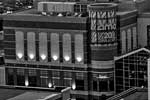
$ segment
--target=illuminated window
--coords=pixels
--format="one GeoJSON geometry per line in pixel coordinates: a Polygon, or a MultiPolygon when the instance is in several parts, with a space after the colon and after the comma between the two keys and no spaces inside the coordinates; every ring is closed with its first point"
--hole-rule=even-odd
{"type": "Polygon", "coordinates": [[[33,32],[28,32],[27,35],[27,47],[28,51],[27,49],[28,55],[28,60],[30,61],[34,61],[36,56],[36,52],[35,48],[36,50],[35,45],[35,33],[33,32]]]}
{"type": "Polygon", "coordinates": [[[59,34],[57,33],[51,33],[51,56],[53,61],[55,61],[59,59],[59,34]]]}
{"type": "Polygon", "coordinates": [[[83,60],[84,55],[83,48],[83,34],[78,34],[76,35],[75,36],[75,58],[77,63],[81,63],[83,60]]]}
{"type": "Polygon", "coordinates": [[[18,57],[16,57],[18,60],[23,59],[24,53],[24,33],[20,31],[16,31],[15,35],[16,41],[16,56],[18,57]]]}
{"type": "Polygon", "coordinates": [[[47,33],[43,32],[42,32],[40,33],[39,34],[39,54],[41,59],[39,60],[42,61],[47,61],[47,54],[48,56],[47,49],[47,45],[48,41],[47,40],[47,33]]]}
{"type": "Polygon", "coordinates": [[[69,62],[71,58],[71,35],[66,33],[66,34],[63,35],[63,55],[64,61],[69,62]]]}

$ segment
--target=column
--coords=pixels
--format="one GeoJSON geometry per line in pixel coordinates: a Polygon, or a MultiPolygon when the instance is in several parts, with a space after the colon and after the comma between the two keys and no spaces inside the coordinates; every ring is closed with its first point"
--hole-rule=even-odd
{"type": "Polygon", "coordinates": [[[121,41],[120,39],[121,43],[121,50],[122,52],[120,53],[125,53],[126,51],[126,32],[123,30],[121,33],[121,41]]]}
{"type": "Polygon", "coordinates": [[[137,47],[137,31],[136,27],[134,27],[132,28],[133,36],[133,49],[136,49],[137,47]]]}
{"type": "Polygon", "coordinates": [[[131,51],[131,29],[128,29],[127,32],[127,39],[128,41],[127,40],[128,46],[128,51],[131,51]]]}

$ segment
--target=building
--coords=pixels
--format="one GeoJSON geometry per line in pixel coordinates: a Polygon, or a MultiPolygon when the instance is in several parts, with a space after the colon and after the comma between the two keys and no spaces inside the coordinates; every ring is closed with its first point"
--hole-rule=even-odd
{"type": "MultiPolygon", "coordinates": [[[[88,46],[87,38],[87,33],[88,23],[87,18],[72,17],[44,16],[35,11],[37,9],[28,10],[21,12],[15,13],[5,16],[3,22],[4,29],[5,57],[5,67],[2,68],[6,73],[6,84],[9,85],[26,86],[43,87],[66,86],[71,86],[75,90],[88,91],[88,79],[87,62],[88,58],[87,54],[88,54],[87,50],[88,46]]],[[[78,93],[78,91],[74,92],[72,94],[78,93]]]]}
{"type": "MultiPolygon", "coordinates": [[[[34,8],[6,15],[0,15],[3,19],[4,42],[5,60],[5,65],[0,68],[1,73],[0,77],[1,81],[1,85],[7,85],[29,87],[43,87],[49,88],[57,86],[67,86],[72,88],[71,93],[71,98],[78,100],[103,100],[104,96],[107,98],[113,95],[117,92],[120,92],[135,86],[141,86],[140,81],[144,86],[148,86],[142,82],[146,79],[139,80],[138,84],[131,85],[121,84],[124,82],[129,83],[130,79],[130,75],[126,77],[125,75],[119,76],[116,72],[120,73],[118,69],[122,68],[124,65],[126,58],[128,61],[128,56],[137,55],[142,55],[142,57],[137,56],[136,60],[141,59],[138,61],[143,63],[143,59],[148,59],[149,55],[148,49],[145,48],[139,49],[138,48],[146,46],[149,42],[149,38],[145,39],[145,38],[140,31],[139,25],[145,24],[142,20],[146,20],[148,22],[145,18],[144,15],[149,15],[146,13],[142,13],[146,8],[141,8],[140,4],[148,4],[148,0],[144,3],[139,1],[137,2],[129,1],[125,2],[123,1],[117,4],[115,3],[97,3],[85,1],[86,2],[49,2],[45,1],[39,2],[37,1],[33,3],[38,5],[34,8]],[[118,81],[120,77],[125,80],[118,81]],[[126,82],[125,77],[129,80],[126,82]],[[123,65],[117,65],[118,63],[123,65]],[[123,60],[121,63],[120,59],[123,60]]],[[[144,28],[149,29],[148,23],[147,23],[144,28]]],[[[148,30],[143,32],[143,34],[147,34],[148,30]]],[[[125,72],[127,69],[122,69],[121,71],[125,72]]],[[[137,77],[135,77],[133,81],[137,81],[137,77]]],[[[133,68],[134,72],[139,70],[134,69],[133,68]]],[[[128,67],[130,69],[130,63],[128,67]]],[[[148,69],[144,69],[144,73],[145,71],[148,69]]]]}
{"type": "MultiPolygon", "coordinates": [[[[5,62],[5,66],[1,69],[5,74],[2,79],[4,83],[0,85],[8,85],[27,86],[42,87],[65,86],[69,86],[73,88],[71,92],[72,98],[81,99],[90,99],[99,98],[103,95],[110,96],[114,94],[113,77],[113,66],[114,68],[113,58],[117,53],[117,48],[116,23],[116,4],[105,4],[93,5],[89,6],[90,12],[90,16],[91,20],[89,20],[85,13],[80,13],[79,12],[77,16],[74,10],[72,13],[72,8],[76,3],[66,3],[68,8],[61,10],[57,4],[61,5],[63,3],[57,2],[56,4],[52,2],[50,3],[40,2],[37,9],[32,9],[14,13],[7,15],[2,15],[3,19],[4,37],[5,62]],[[99,19],[95,22],[104,22],[103,29],[94,29],[95,26],[90,26],[90,21],[96,20],[93,15],[95,13],[103,13],[103,15],[99,15],[99,19]],[[49,6],[49,4],[55,6],[55,12],[51,13],[53,9],[50,8],[44,10],[45,5],[49,6]],[[109,19],[110,23],[108,25],[103,18],[109,19]],[[110,13],[110,16],[107,18],[106,14],[107,9],[110,13]],[[102,35],[98,33],[94,34],[95,31],[104,32],[102,35]],[[68,15],[64,15],[66,10],[71,13],[68,15]],[[90,36],[90,29],[93,33],[92,38],[90,36]],[[99,38],[94,39],[96,34],[99,38]],[[99,5],[98,9],[94,7],[99,5]],[[108,7],[105,9],[102,7],[104,6],[108,7]],[[109,32],[107,33],[107,28],[108,26],[109,32]],[[101,12],[97,11],[101,9],[101,12]],[[90,41],[91,38],[92,44],[90,41]]],[[[97,28],[102,26],[96,25],[97,28]]]]}
{"type": "Polygon", "coordinates": [[[132,87],[134,88],[131,88],[118,94],[111,97],[106,100],[148,100],[148,92],[146,88],[132,87]]]}
{"type": "Polygon", "coordinates": [[[118,93],[126,90],[133,87],[148,87],[148,60],[150,55],[149,53],[149,49],[143,48],[141,48],[126,54],[119,57],[116,57],[115,60],[115,78],[116,92],[118,93]]]}

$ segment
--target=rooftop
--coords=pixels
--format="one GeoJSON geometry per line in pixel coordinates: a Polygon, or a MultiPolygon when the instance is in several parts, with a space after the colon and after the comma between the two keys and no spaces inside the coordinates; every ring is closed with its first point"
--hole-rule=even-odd
{"type": "Polygon", "coordinates": [[[148,92],[147,88],[134,87],[132,88],[131,88],[118,94],[111,97],[106,100],[148,100],[148,92]]]}
{"type": "MultiPolygon", "coordinates": [[[[57,90],[45,89],[41,88],[43,89],[37,88],[36,89],[34,88],[35,89],[31,88],[17,87],[2,87],[4,86],[0,87],[0,100],[48,100],[46,99],[51,100],[50,98],[59,98],[63,95],[60,94],[64,91],[66,91],[65,89],[61,88],[57,90]]],[[[56,99],[51,99],[54,100],[56,99]]]]}

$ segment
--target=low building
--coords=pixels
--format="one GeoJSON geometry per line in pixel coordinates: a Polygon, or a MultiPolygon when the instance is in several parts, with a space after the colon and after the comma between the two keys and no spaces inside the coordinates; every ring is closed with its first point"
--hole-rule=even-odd
{"type": "Polygon", "coordinates": [[[114,90],[118,93],[126,90],[133,87],[148,87],[148,72],[149,74],[148,67],[149,69],[148,64],[148,60],[150,56],[150,50],[146,48],[141,48],[136,50],[135,50],[124,55],[117,57],[115,57],[115,87],[116,90],[114,90]]]}
{"type": "Polygon", "coordinates": [[[132,88],[131,88],[118,94],[111,97],[105,100],[149,100],[148,97],[148,90],[146,88],[142,88],[134,87],[132,88]]]}
{"type": "Polygon", "coordinates": [[[31,88],[22,87],[2,86],[0,88],[0,99],[3,100],[70,100],[70,90],[69,86],[68,88],[63,87],[62,89],[62,87],[58,87],[51,89],[53,88],[33,88],[29,87],[31,88]]]}

